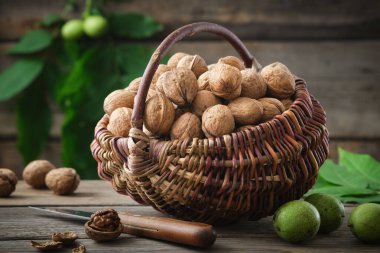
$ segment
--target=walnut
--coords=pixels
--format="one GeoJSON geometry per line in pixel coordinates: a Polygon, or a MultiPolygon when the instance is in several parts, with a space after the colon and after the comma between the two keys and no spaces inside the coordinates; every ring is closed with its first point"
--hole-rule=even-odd
{"type": "Polygon", "coordinates": [[[211,70],[218,64],[214,63],[209,65],[208,66],[208,70],[211,70]]]}
{"type": "Polygon", "coordinates": [[[86,253],[86,247],[84,245],[80,244],[78,247],[74,248],[73,247],[72,253],[86,253]]]}
{"type": "Polygon", "coordinates": [[[176,68],[178,63],[183,57],[188,56],[188,54],[181,52],[177,52],[179,53],[176,53],[169,58],[167,65],[172,68],[176,68]]]}
{"type": "Polygon", "coordinates": [[[269,95],[278,98],[285,98],[289,97],[293,95],[295,91],[295,80],[292,74],[289,70],[283,63],[275,62],[265,67],[261,70],[261,74],[267,84],[267,91],[269,95]]]}
{"type": "Polygon", "coordinates": [[[116,90],[111,93],[105,98],[103,107],[106,114],[111,115],[111,114],[114,110],[118,108],[125,107],[133,109],[133,108],[135,93],[129,90],[121,89],[117,90],[116,90]]]}
{"type": "Polygon", "coordinates": [[[266,84],[264,79],[261,75],[261,74],[251,69],[245,69],[241,71],[242,77],[242,83],[241,96],[244,97],[248,97],[253,99],[257,99],[265,96],[265,95],[267,91],[267,84],[266,84]]]}
{"type": "Polygon", "coordinates": [[[27,184],[28,184],[34,188],[38,189],[42,188],[46,188],[45,179],[46,175],[52,170],[56,169],[56,168],[53,164],[46,160],[37,160],[30,162],[25,168],[23,172],[23,178],[27,184]]]}
{"type": "Polygon", "coordinates": [[[210,71],[209,78],[209,82],[211,90],[214,94],[227,100],[231,100],[240,96],[241,92],[241,88],[242,76],[239,70],[232,66],[225,64],[218,64],[210,71]]]}
{"type": "Polygon", "coordinates": [[[85,225],[85,231],[88,236],[92,239],[96,241],[106,241],[110,240],[115,239],[119,236],[123,230],[123,225],[121,224],[120,219],[117,212],[111,208],[107,210],[103,210],[97,212],[92,215],[90,220],[85,225]]]}
{"type": "Polygon", "coordinates": [[[118,108],[112,112],[109,121],[107,128],[113,135],[117,136],[128,137],[129,135],[129,130],[130,130],[132,126],[131,121],[132,113],[132,109],[124,107],[120,107],[122,108],[118,108]]]}
{"type": "Polygon", "coordinates": [[[173,104],[173,105],[175,108],[175,118],[174,122],[176,120],[182,115],[188,112],[191,112],[191,108],[187,106],[185,107],[178,107],[177,105],[173,104]]]}
{"type": "Polygon", "coordinates": [[[0,197],[8,197],[15,189],[18,180],[17,176],[12,170],[4,168],[0,168],[0,197]]]}
{"type": "Polygon", "coordinates": [[[164,94],[174,103],[180,106],[185,106],[183,105],[191,104],[198,90],[197,80],[193,72],[187,69],[183,68],[176,68],[161,75],[157,82],[157,86],[162,86],[164,94]]]}
{"type": "Polygon", "coordinates": [[[59,168],[57,169],[51,170],[46,176],[45,181],[48,188],[58,195],[68,195],[73,193],[77,188],[80,182],[80,177],[77,173],[73,168],[59,168]]]}
{"type": "Polygon", "coordinates": [[[211,72],[207,71],[205,72],[201,75],[199,76],[198,81],[198,89],[201,90],[206,90],[210,91],[211,89],[210,90],[209,79],[209,75],[210,73],[211,72]]]}
{"type": "Polygon", "coordinates": [[[188,138],[197,138],[201,137],[201,122],[199,118],[194,114],[187,112],[179,117],[173,124],[170,133],[172,141],[173,140],[177,139],[182,140],[188,138]]]}
{"type": "Polygon", "coordinates": [[[58,242],[52,241],[41,242],[31,241],[31,246],[42,251],[50,251],[58,249],[62,244],[62,242],[58,242]]]}
{"type": "Polygon", "coordinates": [[[211,91],[205,90],[200,90],[195,97],[192,104],[192,110],[197,116],[202,117],[203,112],[208,108],[215,105],[220,104],[222,103],[221,99],[215,96],[211,91]]]}
{"type": "Polygon", "coordinates": [[[150,89],[155,89],[158,78],[164,73],[168,71],[172,70],[172,68],[166,65],[162,64],[160,64],[157,69],[152,79],[151,86],[150,84],[150,89]]]}
{"type": "Polygon", "coordinates": [[[127,90],[131,92],[135,95],[136,95],[140,86],[141,81],[142,77],[137,77],[139,78],[136,78],[129,83],[128,87],[125,88],[125,90],[127,90]]]}
{"type": "Polygon", "coordinates": [[[220,136],[231,133],[235,127],[235,123],[233,115],[231,111],[227,106],[223,105],[217,105],[210,107],[203,113],[202,118],[202,129],[206,136],[207,137],[215,137],[220,136]]]}
{"type": "Polygon", "coordinates": [[[285,99],[280,100],[280,101],[283,105],[285,110],[288,110],[293,103],[294,101],[292,99],[288,98],[285,99]]]}
{"type": "Polygon", "coordinates": [[[173,105],[169,99],[165,95],[158,93],[149,99],[146,103],[144,114],[144,124],[147,130],[151,132],[154,135],[165,135],[169,133],[171,127],[174,120],[175,114],[175,110],[173,105]]]}
{"type": "Polygon", "coordinates": [[[240,70],[244,70],[245,68],[244,62],[240,59],[238,57],[232,56],[225,56],[227,57],[220,58],[218,62],[218,63],[227,64],[231,66],[235,67],[240,70]]]}
{"type": "Polygon", "coordinates": [[[274,98],[262,98],[258,100],[263,106],[263,114],[262,121],[265,122],[269,120],[273,119],[273,117],[282,113],[285,109],[282,103],[278,100],[274,98]]]}
{"type": "Polygon", "coordinates": [[[234,117],[234,119],[236,123],[241,125],[254,124],[258,122],[259,122],[262,117],[263,113],[263,107],[260,102],[257,101],[257,100],[245,97],[240,97],[231,101],[228,105],[229,109],[230,109],[234,117]]]}
{"type": "Polygon", "coordinates": [[[206,63],[204,59],[198,55],[192,55],[194,56],[189,55],[188,56],[184,56],[179,62],[178,61],[177,68],[185,68],[191,70],[195,75],[197,79],[201,74],[202,74],[208,70],[207,64],[206,63]]]}

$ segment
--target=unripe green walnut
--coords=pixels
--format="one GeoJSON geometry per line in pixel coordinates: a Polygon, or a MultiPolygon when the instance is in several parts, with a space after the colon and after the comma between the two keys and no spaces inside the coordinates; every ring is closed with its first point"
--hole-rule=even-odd
{"type": "Polygon", "coordinates": [[[83,29],[86,34],[87,35],[94,38],[103,36],[107,31],[108,27],[108,23],[106,19],[104,17],[100,16],[90,16],[86,18],[83,23],[83,29]]]}
{"type": "Polygon", "coordinates": [[[69,40],[75,40],[80,39],[83,35],[84,34],[83,27],[83,23],[81,20],[77,19],[73,19],[68,21],[62,26],[61,30],[61,34],[64,39],[69,40]]]}

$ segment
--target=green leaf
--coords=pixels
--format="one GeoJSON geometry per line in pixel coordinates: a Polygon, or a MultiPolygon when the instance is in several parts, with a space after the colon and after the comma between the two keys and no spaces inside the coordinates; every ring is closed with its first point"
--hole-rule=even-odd
{"type": "Polygon", "coordinates": [[[56,14],[48,14],[40,23],[41,25],[45,27],[51,27],[55,25],[63,22],[63,20],[61,16],[56,14]]]}
{"type": "Polygon", "coordinates": [[[339,185],[355,188],[357,187],[360,188],[366,188],[368,184],[366,178],[358,176],[357,173],[354,173],[349,170],[345,167],[337,165],[331,160],[326,160],[324,164],[322,166],[319,171],[319,176],[323,178],[325,180],[329,182],[334,184],[339,185]]]}
{"type": "Polygon", "coordinates": [[[339,151],[339,164],[346,167],[350,172],[354,174],[358,177],[365,179],[368,183],[370,188],[375,189],[380,189],[380,163],[378,162],[370,156],[365,154],[357,154],[346,151],[339,147],[338,153],[339,151]]]}
{"type": "Polygon", "coordinates": [[[12,65],[10,67],[0,74],[0,101],[8,99],[15,95],[21,91],[33,82],[41,72],[43,68],[44,64],[41,60],[35,59],[24,59],[18,61],[12,65]]]}
{"type": "Polygon", "coordinates": [[[48,136],[52,121],[51,111],[43,88],[39,84],[35,83],[29,87],[19,100],[17,106],[17,130],[18,128],[17,146],[22,156],[25,163],[27,163],[37,158],[45,146],[48,136]]]}
{"type": "Polygon", "coordinates": [[[376,203],[380,203],[380,194],[376,194],[372,195],[366,195],[358,197],[356,196],[343,196],[339,198],[345,203],[357,203],[359,204],[371,202],[376,203]]]}
{"type": "Polygon", "coordinates": [[[22,37],[20,41],[13,47],[9,50],[9,53],[16,54],[25,54],[34,53],[46,48],[51,45],[51,44],[53,40],[52,34],[47,31],[43,30],[33,30],[22,37]]]}
{"type": "Polygon", "coordinates": [[[346,196],[356,196],[367,195],[378,194],[374,191],[369,189],[355,187],[341,186],[324,186],[326,187],[314,188],[308,192],[308,195],[315,193],[323,193],[332,195],[337,197],[346,196]]]}
{"type": "Polygon", "coordinates": [[[110,28],[112,33],[117,36],[125,37],[129,37],[134,39],[138,39],[147,38],[163,30],[163,26],[154,21],[151,17],[142,15],[138,13],[118,13],[112,14],[109,18],[110,28]]]}

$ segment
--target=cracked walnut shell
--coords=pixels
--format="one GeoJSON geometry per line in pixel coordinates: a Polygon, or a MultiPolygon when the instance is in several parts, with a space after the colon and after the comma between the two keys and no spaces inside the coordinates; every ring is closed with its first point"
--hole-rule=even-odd
{"type": "Polygon", "coordinates": [[[188,138],[197,138],[201,137],[201,122],[199,118],[194,114],[189,112],[183,114],[173,123],[170,134],[172,140],[178,139],[181,140],[188,138]]]}
{"type": "Polygon", "coordinates": [[[241,93],[241,88],[242,76],[239,70],[232,66],[225,64],[218,64],[210,71],[209,78],[209,82],[211,90],[215,95],[223,98],[229,100],[239,97],[241,93]]]}
{"type": "Polygon", "coordinates": [[[59,169],[51,170],[46,176],[45,181],[48,188],[58,195],[68,195],[73,193],[77,188],[80,182],[80,177],[77,173],[73,168],[57,168],[59,169]]]}
{"type": "Polygon", "coordinates": [[[30,162],[24,169],[23,174],[23,178],[27,184],[37,189],[46,188],[45,179],[46,175],[52,170],[56,169],[56,168],[53,164],[46,160],[37,160],[30,162]]]}
{"type": "Polygon", "coordinates": [[[171,127],[174,120],[175,115],[175,111],[174,107],[172,103],[166,96],[161,93],[157,93],[156,95],[147,100],[145,107],[144,116],[144,124],[147,130],[153,134],[151,135],[165,135],[169,133],[171,127]]]}
{"type": "Polygon", "coordinates": [[[203,113],[202,118],[202,129],[206,136],[207,137],[216,137],[231,133],[235,127],[235,123],[233,115],[231,111],[227,106],[223,105],[216,105],[209,108],[203,113]]]}

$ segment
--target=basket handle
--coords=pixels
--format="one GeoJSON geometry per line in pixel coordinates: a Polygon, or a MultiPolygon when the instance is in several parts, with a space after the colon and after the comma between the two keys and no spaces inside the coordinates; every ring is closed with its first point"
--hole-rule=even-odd
{"type": "Polygon", "coordinates": [[[236,50],[244,61],[246,67],[250,67],[253,66],[256,70],[260,70],[261,66],[244,45],[242,42],[236,35],[226,28],[217,24],[206,22],[199,22],[186,25],[174,31],[165,38],[154,52],[145,70],[141,80],[141,83],[134,101],[134,107],[132,115],[132,126],[141,130],[143,123],[143,115],[145,106],[145,102],[149,87],[155,73],[164,55],[167,53],[174,43],[181,40],[186,37],[190,37],[201,32],[207,32],[215,34],[225,38],[236,50]]]}

